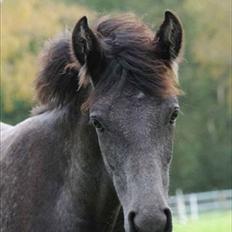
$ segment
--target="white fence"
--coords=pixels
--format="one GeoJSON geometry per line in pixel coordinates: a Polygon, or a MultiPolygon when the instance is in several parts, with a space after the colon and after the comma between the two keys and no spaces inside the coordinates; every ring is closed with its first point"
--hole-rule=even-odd
{"type": "Polygon", "coordinates": [[[232,208],[232,190],[226,190],[206,192],[199,193],[183,194],[181,190],[177,190],[176,196],[171,196],[169,200],[169,204],[174,216],[178,218],[178,220],[182,223],[184,223],[189,219],[187,218],[196,219],[199,217],[199,214],[208,212],[221,211],[231,210],[232,208]]]}

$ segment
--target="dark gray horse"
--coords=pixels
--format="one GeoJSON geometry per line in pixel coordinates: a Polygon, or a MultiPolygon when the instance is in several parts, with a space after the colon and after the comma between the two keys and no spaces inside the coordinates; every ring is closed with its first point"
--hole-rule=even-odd
{"type": "Polygon", "coordinates": [[[181,24],[174,14],[166,11],[164,20],[156,34],[134,16],[127,15],[99,20],[91,30],[88,25],[86,16],[80,19],[71,34],[66,33],[47,45],[41,59],[41,69],[36,82],[37,95],[40,105],[34,109],[31,117],[13,127],[4,127],[1,134],[1,183],[0,187],[1,199],[1,232],[123,232],[172,232],[171,214],[167,204],[169,165],[172,154],[173,131],[179,108],[177,98],[180,92],[177,82],[177,65],[180,60],[183,34],[181,24]]]}

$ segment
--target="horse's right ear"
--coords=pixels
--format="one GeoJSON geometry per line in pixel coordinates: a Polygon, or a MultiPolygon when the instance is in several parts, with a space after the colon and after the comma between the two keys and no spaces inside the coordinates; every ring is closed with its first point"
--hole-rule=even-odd
{"type": "Polygon", "coordinates": [[[176,15],[170,11],[166,11],[164,20],[155,36],[155,48],[157,55],[158,53],[159,58],[164,59],[170,61],[176,60],[180,55],[183,44],[183,30],[182,25],[180,21],[176,15]]]}
{"type": "MultiPolygon", "coordinates": [[[[89,28],[88,23],[86,16],[83,16],[77,23],[74,28],[72,35],[72,45],[73,53],[76,59],[77,59],[81,66],[85,66],[86,71],[89,73],[92,78],[94,78],[94,75],[92,75],[98,67],[102,58],[102,51],[100,43],[98,39],[92,30],[89,28]]],[[[97,80],[91,80],[94,82],[97,80]]]]}

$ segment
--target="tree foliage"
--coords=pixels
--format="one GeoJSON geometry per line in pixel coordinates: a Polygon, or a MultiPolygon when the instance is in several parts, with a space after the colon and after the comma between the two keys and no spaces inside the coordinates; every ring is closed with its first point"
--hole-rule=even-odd
{"type": "Polygon", "coordinates": [[[230,19],[231,11],[228,0],[224,1],[216,0],[203,0],[199,1],[187,0],[135,0],[131,1],[119,0],[55,0],[51,1],[39,0],[24,1],[20,0],[6,0],[3,5],[2,51],[3,71],[1,96],[3,100],[3,117],[6,121],[16,123],[23,119],[31,106],[33,95],[32,83],[37,70],[37,55],[44,41],[64,29],[67,25],[72,27],[77,19],[84,14],[93,17],[93,10],[105,14],[115,11],[132,11],[138,14],[156,30],[162,20],[164,10],[168,8],[176,11],[182,20],[185,31],[185,58],[180,70],[180,79],[181,85],[186,94],[180,100],[183,113],[178,120],[174,153],[171,176],[171,189],[172,193],[176,188],[182,188],[185,192],[225,188],[231,188],[231,132],[231,102],[230,98],[231,86],[229,79],[231,74],[230,19]]]}
{"type": "Polygon", "coordinates": [[[68,5],[68,6],[61,2],[57,3],[52,1],[38,0],[22,1],[24,0],[8,0],[3,3],[2,30],[2,53],[1,55],[3,66],[1,82],[1,94],[3,106],[3,112],[9,113],[15,111],[15,107],[18,108],[16,104],[27,104],[31,105],[33,101],[33,81],[35,78],[38,67],[38,54],[44,42],[58,33],[64,30],[65,27],[71,26],[84,14],[92,17],[93,15],[86,7],[75,5],[68,5]]]}

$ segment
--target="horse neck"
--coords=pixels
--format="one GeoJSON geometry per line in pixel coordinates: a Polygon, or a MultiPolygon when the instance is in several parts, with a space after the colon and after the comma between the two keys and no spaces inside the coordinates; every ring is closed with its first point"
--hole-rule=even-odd
{"type": "MultiPolygon", "coordinates": [[[[80,224],[80,228],[82,228],[82,224],[87,224],[95,230],[93,231],[113,231],[110,225],[112,225],[117,213],[119,202],[117,197],[111,180],[105,169],[98,143],[96,132],[88,123],[88,116],[79,114],[78,118],[75,119],[75,123],[70,126],[70,121],[73,119],[65,121],[69,124],[67,127],[72,128],[69,132],[66,140],[65,145],[68,150],[69,163],[63,192],[65,196],[69,195],[70,202],[69,205],[75,213],[80,224]]],[[[81,231],[85,231],[83,228],[81,231]]]]}

